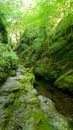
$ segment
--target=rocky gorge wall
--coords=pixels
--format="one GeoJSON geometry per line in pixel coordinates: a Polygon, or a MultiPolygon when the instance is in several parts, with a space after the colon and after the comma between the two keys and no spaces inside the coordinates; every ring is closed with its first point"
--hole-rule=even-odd
{"type": "MultiPolygon", "coordinates": [[[[72,14],[69,14],[69,15],[62,19],[59,24],[55,27],[55,30],[49,34],[50,35],[45,37],[45,38],[43,42],[41,43],[36,42],[36,44],[34,44],[34,40],[32,40],[32,44],[23,50],[19,53],[19,56],[21,60],[23,65],[27,67],[32,67],[35,74],[42,77],[46,78],[51,81],[53,81],[53,85],[60,88],[65,90],[65,89],[69,91],[73,92],[73,59],[73,29],[72,14]],[[48,37],[48,40],[46,42],[47,37],[48,37]]],[[[27,45],[27,41],[26,43],[25,40],[22,41],[25,42],[23,43],[27,45]]],[[[25,36],[23,36],[23,40],[24,39],[25,39],[25,36]]],[[[38,40],[36,36],[36,41],[38,40]]],[[[28,40],[28,35],[27,38],[28,40]]],[[[20,48],[21,50],[21,45],[20,48]]]]}

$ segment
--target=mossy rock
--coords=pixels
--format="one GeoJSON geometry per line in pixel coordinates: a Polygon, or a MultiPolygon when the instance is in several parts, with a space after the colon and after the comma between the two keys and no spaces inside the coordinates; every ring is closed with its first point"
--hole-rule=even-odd
{"type": "Polygon", "coordinates": [[[11,92],[10,99],[5,102],[4,104],[4,108],[8,108],[10,106],[8,105],[13,105],[15,99],[15,95],[12,93],[11,92]]]}
{"type": "MultiPolygon", "coordinates": [[[[2,89],[1,93],[3,93],[3,95],[0,95],[1,100],[0,105],[1,105],[0,112],[0,129],[3,130],[15,130],[19,129],[28,130],[70,130],[68,126],[68,125],[67,121],[63,122],[65,121],[59,116],[58,116],[59,114],[57,113],[51,100],[45,97],[41,99],[37,94],[37,92],[34,88],[32,84],[29,72],[25,71],[25,76],[21,73],[18,73],[20,74],[13,77],[10,77],[2,87],[2,89]],[[27,78],[28,79],[25,83],[25,77],[27,78]],[[65,126],[63,125],[66,124],[65,126]],[[27,81],[29,80],[29,82],[27,81]],[[61,123],[62,122],[64,123],[61,123]]],[[[19,66],[17,73],[18,72],[22,72],[22,68],[21,70],[19,66]]]]}
{"type": "MultiPolygon", "coordinates": [[[[52,130],[48,119],[44,116],[43,112],[40,111],[32,111],[31,109],[30,114],[28,112],[26,119],[27,121],[28,126],[29,126],[30,130],[32,130],[34,128],[34,130],[52,130]],[[29,125],[28,122],[31,122],[29,125]],[[31,121],[32,121],[32,122],[31,121]]],[[[28,127],[26,126],[26,128],[28,127]]]]}
{"type": "Polygon", "coordinates": [[[36,112],[31,115],[34,117],[34,121],[36,122],[34,122],[35,126],[35,130],[52,130],[50,126],[49,121],[44,115],[42,112],[36,112]]]}
{"type": "Polygon", "coordinates": [[[3,72],[0,72],[0,83],[4,82],[8,76],[8,74],[3,72]]]}
{"type": "Polygon", "coordinates": [[[73,91],[73,70],[69,70],[69,71],[60,76],[55,82],[55,85],[60,88],[65,89],[71,91],[73,91]]]}
{"type": "Polygon", "coordinates": [[[15,76],[16,74],[16,70],[11,70],[10,74],[11,76],[15,76]]]}
{"type": "MultiPolygon", "coordinates": [[[[19,53],[20,59],[25,67],[33,67],[34,73],[37,75],[44,77],[49,77],[47,78],[51,81],[52,79],[55,80],[61,75],[67,72],[68,70],[73,68],[73,35],[72,24],[73,14],[71,13],[61,19],[61,20],[54,29],[50,31],[46,38],[45,41],[41,40],[41,38],[35,37],[37,38],[33,41],[32,39],[30,46],[29,45],[28,49],[24,49],[19,53]],[[37,40],[38,42],[38,38],[40,39],[39,42],[38,44],[37,40]],[[35,40],[36,42],[34,43],[35,40]]],[[[22,46],[22,42],[21,41],[20,46],[22,46]]],[[[44,28],[40,28],[41,30],[44,28]]],[[[43,36],[42,36],[42,40],[43,38],[44,40],[43,36]]],[[[25,37],[24,38],[25,40],[25,37]]]]}
{"type": "Polygon", "coordinates": [[[18,79],[21,83],[30,82],[33,84],[35,81],[35,77],[33,73],[28,72],[27,71],[26,76],[23,77],[18,79]]]}

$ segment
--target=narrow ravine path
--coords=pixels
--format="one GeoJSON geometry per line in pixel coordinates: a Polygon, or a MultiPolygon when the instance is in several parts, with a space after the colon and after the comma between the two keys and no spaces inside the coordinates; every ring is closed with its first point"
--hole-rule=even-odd
{"type": "Polygon", "coordinates": [[[60,114],[59,114],[55,108],[55,105],[53,101],[52,103],[52,100],[41,95],[38,96],[36,89],[34,89],[33,85],[34,75],[30,72],[29,68],[28,70],[24,68],[22,69],[19,65],[17,72],[17,74],[13,77],[9,77],[5,83],[0,87],[0,130],[72,130],[66,118],[60,114]]]}

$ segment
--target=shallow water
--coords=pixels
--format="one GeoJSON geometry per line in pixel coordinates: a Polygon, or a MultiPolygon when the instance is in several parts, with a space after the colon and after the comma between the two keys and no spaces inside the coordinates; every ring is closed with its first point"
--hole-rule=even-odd
{"type": "Polygon", "coordinates": [[[40,96],[40,94],[45,96],[51,99],[53,100],[51,101],[54,101],[56,108],[60,113],[66,117],[67,117],[67,118],[70,122],[73,127],[73,96],[68,94],[69,93],[63,92],[63,91],[59,89],[54,87],[53,89],[53,87],[49,85],[49,81],[42,79],[37,78],[38,86],[37,84],[36,88],[39,94],[40,96]]]}

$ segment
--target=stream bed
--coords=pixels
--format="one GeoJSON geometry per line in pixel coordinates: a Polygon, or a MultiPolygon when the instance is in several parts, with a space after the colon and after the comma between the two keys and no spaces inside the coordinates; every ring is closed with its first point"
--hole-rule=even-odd
{"type": "MultiPolygon", "coordinates": [[[[35,78],[33,73],[28,70],[27,69],[20,66],[19,65],[17,72],[15,76],[13,76],[9,77],[5,83],[1,86],[0,87],[0,130],[73,130],[72,127],[66,117],[61,114],[57,111],[55,107],[55,103],[49,98],[41,94],[38,94],[37,90],[34,88],[33,83],[35,82],[33,82],[35,78]]],[[[44,91],[44,90],[45,89],[41,90],[44,91]]]]}
{"type": "Polygon", "coordinates": [[[70,122],[73,127],[73,95],[71,95],[67,93],[66,93],[60,89],[54,87],[53,89],[53,87],[49,85],[49,81],[48,80],[36,78],[36,79],[38,83],[38,85],[36,87],[37,91],[39,94],[40,95],[44,95],[46,97],[51,99],[55,104],[55,106],[59,113],[60,113],[66,117],[70,122]]]}

